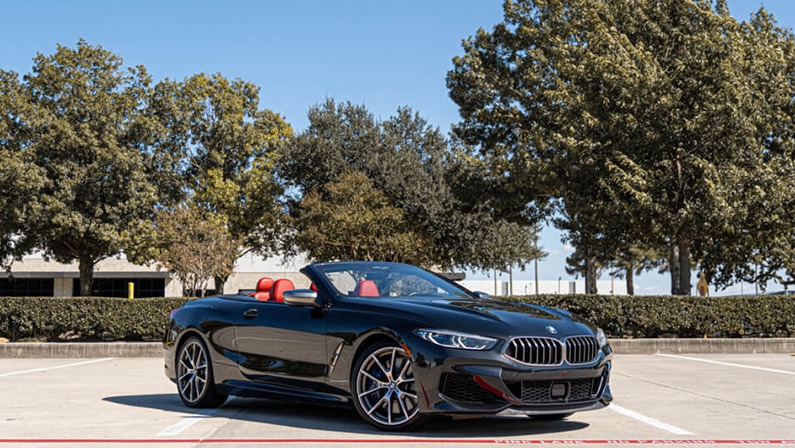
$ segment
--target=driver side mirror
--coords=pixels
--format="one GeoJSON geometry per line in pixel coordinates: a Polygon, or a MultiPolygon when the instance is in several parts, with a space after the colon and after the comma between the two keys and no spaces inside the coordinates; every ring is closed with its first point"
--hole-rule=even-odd
{"type": "Polygon", "coordinates": [[[283,294],[284,303],[291,306],[309,306],[321,308],[323,305],[319,299],[316,291],[309,289],[296,289],[294,290],[285,291],[283,294]]]}
{"type": "Polygon", "coordinates": [[[479,298],[482,299],[490,299],[490,295],[484,292],[477,291],[473,293],[479,298]]]}

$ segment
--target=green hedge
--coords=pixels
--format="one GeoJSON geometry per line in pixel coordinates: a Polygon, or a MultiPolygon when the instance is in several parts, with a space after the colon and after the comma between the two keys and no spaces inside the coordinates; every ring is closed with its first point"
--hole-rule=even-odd
{"type": "Polygon", "coordinates": [[[100,341],[118,340],[139,341],[157,341],[162,340],[170,311],[184,304],[188,299],[180,298],[125,299],[117,298],[92,298],[15,297],[11,298],[0,298],[0,336],[13,341],[24,341],[28,340],[43,341],[93,340],[100,341]]]}
{"type": "MultiPolygon", "coordinates": [[[[795,296],[721,297],[622,296],[543,295],[524,297],[513,297],[509,299],[563,308],[579,315],[602,328],[613,338],[706,337],[795,337],[795,296]]],[[[101,340],[158,341],[162,339],[170,310],[179,307],[189,299],[182,298],[124,299],[116,298],[0,298],[0,336],[13,341],[36,340],[42,341],[101,340]]]]}
{"type": "Polygon", "coordinates": [[[628,296],[545,295],[541,296],[515,297],[510,299],[536,303],[565,309],[581,316],[590,322],[603,328],[610,338],[649,338],[672,337],[692,338],[705,337],[737,338],[744,337],[795,337],[795,296],[694,297],[690,296],[628,296]]]}

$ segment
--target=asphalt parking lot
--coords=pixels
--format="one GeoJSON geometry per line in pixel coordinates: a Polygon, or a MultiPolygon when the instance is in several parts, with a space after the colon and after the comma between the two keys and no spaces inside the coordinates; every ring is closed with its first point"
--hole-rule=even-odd
{"type": "Polygon", "coordinates": [[[165,378],[160,358],[47,359],[0,359],[0,446],[362,446],[386,445],[426,447],[512,445],[577,444],[593,446],[698,444],[702,446],[761,445],[795,446],[795,357],[788,354],[615,355],[612,382],[615,404],[604,410],[580,413],[560,422],[541,422],[522,417],[487,418],[476,420],[435,420],[409,433],[381,433],[360,420],[355,412],[232,397],[218,410],[194,412],[180,404],[174,385],[165,378]]]}

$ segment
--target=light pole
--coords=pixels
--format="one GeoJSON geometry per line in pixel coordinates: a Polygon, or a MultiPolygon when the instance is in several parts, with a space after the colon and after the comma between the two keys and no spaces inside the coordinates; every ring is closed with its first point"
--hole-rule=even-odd
{"type": "Polygon", "coordinates": [[[540,227],[537,223],[534,236],[534,247],[536,251],[536,256],[534,260],[535,284],[535,295],[539,295],[538,274],[538,241],[539,237],[538,234],[540,230],[540,227]]]}
{"type": "Polygon", "coordinates": [[[513,266],[512,264],[509,268],[509,295],[512,296],[513,296],[513,283],[512,272],[513,266]]]}

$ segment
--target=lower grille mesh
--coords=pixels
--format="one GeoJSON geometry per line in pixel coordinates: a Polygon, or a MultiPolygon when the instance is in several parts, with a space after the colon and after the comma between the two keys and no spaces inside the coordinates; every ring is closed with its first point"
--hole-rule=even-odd
{"type": "Polygon", "coordinates": [[[601,383],[601,377],[578,379],[567,381],[532,381],[528,380],[509,383],[508,386],[512,393],[525,404],[554,403],[574,402],[591,400],[598,394],[601,383]]]}
{"type": "Polygon", "coordinates": [[[464,374],[452,373],[446,373],[442,375],[440,388],[441,393],[450,398],[457,401],[469,403],[493,403],[498,401],[497,397],[483,388],[475,382],[473,376],[464,374]]]}

